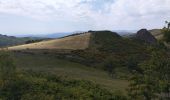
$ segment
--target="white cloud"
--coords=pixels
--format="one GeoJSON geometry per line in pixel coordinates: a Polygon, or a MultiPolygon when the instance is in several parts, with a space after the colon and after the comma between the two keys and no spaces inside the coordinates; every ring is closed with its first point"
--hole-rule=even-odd
{"type": "Polygon", "coordinates": [[[170,0],[116,0],[0,0],[0,12],[25,16],[34,18],[40,20],[46,21],[53,20],[62,20],[75,22],[80,23],[89,23],[93,29],[122,29],[124,28],[129,29],[146,27],[150,28],[155,26],[156,27],[161,27],[163,21],[170,19],[170,0]]]}

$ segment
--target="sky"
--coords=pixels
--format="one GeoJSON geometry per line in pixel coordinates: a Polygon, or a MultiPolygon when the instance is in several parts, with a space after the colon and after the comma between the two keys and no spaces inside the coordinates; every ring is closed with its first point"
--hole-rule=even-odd
{"type": "Polygon", "coordinates": [[[166,20],[170,21],[170,0],[0,0],[0,34],[6,34],[10,35],[15,34],[45,34],[63,32],[85,31],[92,30],[137,30],[143,28],[151,29],[164,27],[166,20]]]}

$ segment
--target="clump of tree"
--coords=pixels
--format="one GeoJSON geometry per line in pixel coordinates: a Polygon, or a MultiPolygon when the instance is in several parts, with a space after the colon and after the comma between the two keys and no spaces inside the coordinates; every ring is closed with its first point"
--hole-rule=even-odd
{"type": "Polygon", "coordinates": [[[142,70],[142,72],[140,73],[136,71],[135,71],[133,76],[130,80],[130,83],[128,91],[130,99],[133,100],[152,100],[156,99],[165,100],[169,100],[170,98],[170,57],[167,53],[166,51],[162,50],[153,50],[153,52],[151,56],[151,59],[140,64],[139,65],[139,66],[142,70]]]}

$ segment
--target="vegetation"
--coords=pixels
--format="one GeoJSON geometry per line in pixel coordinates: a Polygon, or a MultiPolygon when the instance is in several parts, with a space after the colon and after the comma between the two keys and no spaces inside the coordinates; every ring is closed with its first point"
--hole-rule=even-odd
{"type": "Polygon", "coordinates": [[[151,59],[142,63],[139,65],[142,70],[142,72],[140,73],[135,71],[133,77],[131,78],[131,82],[129,88],[129,92],[128,92],[131,99],[132,100],[152,100],[158,98],[161,100],[169,100],[170,98],[169,93],[170,95],[170,57],[167,53],[167,52],[160,50],[154,50],[152,53],[151,59]]]}
{"type": "Polygon", "coordinates": [[[17,72],[14,66],[13,62],[8,54],[2,54],[1,53],[0,58],[4,58],[3,60],[1,59],[0,61],[1,65],[0,63],[1,72],[4,74],[1,74],[0,79],[0,99],[5,100],[50,100],[63,99],[61,100],[70,99],[68,100],[93,99],[101,100],[105,99],[110,100],[108,99],[119,100],[126,100],[126,97],[121,95],[118,93],[112,93],[105,89],[100,86],[88,81],[80,80],[74,80],[66,79],[63,77],[58,77],[54,75],[42,73],[35,72],[31,71],[17,72]]]}
{"type": "Polygon", "coordinates": [[[37,51],[35,52],[27,53],[21,52],[17,52],[13,53],[13,55],[15,58],[15,62],[17,66],[18,69],[26,70],[30,70],[38,72],[50,73],[55,75],[58,76],[65,76],[70,79],[77,79],[90,81],[100,85],[104,88],[108,89],[110,91],[122,91],[124,94],[126,89],[128,85],[128,81],[127,80],[115,79],[111,78],[107,72],[106,71],[91,67],[83,65],[84,64],[77,63],[70,61],[68,61],[57,56],[59,55],[55,53],[56,52],[45,54],[41,51],[37,51]]]}
{"type": "MultiPolygon", "coordinates": [[[[94,34],[88,35],[88,40],[90,40],[89,48],[81,50],[66,51],[54,50],[31,50],[13,51],[12,53],[0,51],[0,99],[5,100],[73,100],[152,100],[156,99],[161,100],[170,100],[170,55],[169,50],[162,41],[159,42],[155,45],[148,45],[148,44],[133,38],[124,38],[113,32],[107,31],[89,31],[94,34]],[[14,61],[13,56],[15,59],[14,61]]],[[[169,31],[169,28],[165,28],[162,32],[167,33],[164,31],[169,31]]],[[[169,33],[166,37],[168,42],[168,37],[169,33]]]]}

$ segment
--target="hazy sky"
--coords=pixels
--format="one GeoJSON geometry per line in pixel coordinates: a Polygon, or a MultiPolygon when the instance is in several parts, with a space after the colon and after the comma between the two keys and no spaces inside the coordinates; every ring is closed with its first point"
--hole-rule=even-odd
{"type": "Polygon", "coordinates": [[[0,34],[39,34],[44,33],[67,32],[76,31],[95,30],[136,30],[142,28],[163,28],[165,20],[170,20],[170,0],[0,0],[0,34]]]}

